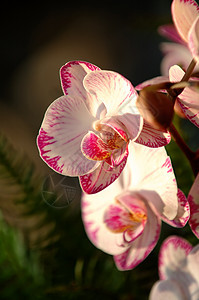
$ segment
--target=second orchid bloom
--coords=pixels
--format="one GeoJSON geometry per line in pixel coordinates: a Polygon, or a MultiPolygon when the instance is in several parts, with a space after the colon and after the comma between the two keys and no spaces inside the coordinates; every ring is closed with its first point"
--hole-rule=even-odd
{"type": "Polygon", "coordinates": [[[123,270],[133,269],[146,258],[153,249],[158,241],[161,227],[161,221],[164,221],[170,225],[176,227],[183,227],[187,222],[189,218],[189,205],[186,198],[182,192],[178,190],[170,159],[167,155],[164,148],[152,149],[132,142],[129,146],[129,156],[127,164],[119,178],[111,185],[104,190],[94,195],[83,194],[82,201],[82,214],[85,227],[88,236],[95,246],[107,253],[113,255],[118,269],[123,270]]]}

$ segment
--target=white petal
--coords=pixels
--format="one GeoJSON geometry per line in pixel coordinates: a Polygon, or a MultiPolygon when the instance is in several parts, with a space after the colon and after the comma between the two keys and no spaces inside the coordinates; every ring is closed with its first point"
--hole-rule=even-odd
{"type": "Polygon", "coordinates": [[[102,191],[94,195],[91,195],[84,193],[82,199],[82,216],[85,229],[89,238],[94,245],[98,248],[107,253],[112,254],[117,254],[121,253],[124,249],[120,246],[123,242],[123,234],[116,234],[110,231],[106,226],[104,222],[104,214],[110,204],[114,203],[114,198],[123,191],[119,181],[117,181],[102,191]]]}
{"type": "Polygon", "coordinates": [[[163,214],[169,219],[174,219],[177,213],[178,206],[177,187],[175,177],[171,163],[170,159],[167,155],[166,150],[162,147],[153,149],[140,145],[136,143],[129,143],[129,155],[127,165],[123,171],[125,176],[127,167],[129,169],[128,172],[130,175],[132,170],[131,180],[129,180],[130,190],[136,190],[155,191],[159,196],[161,200],[161,204],[155,203],[153,204],[158,206],[164,204],[163,214]]]}
{"type": "Polygon", "coordinates": [[[40,132],[37,138],[37,143],[42,159],[53,169],[57,172],[69,176],[78,176],[87,173],[97,166],[96,162],[86,159],[81,151],[81,140],[91,127],[94,118],[90,115],[85,105],[80,98],[72,98],[67,95],[59,98],[52,103],[47,110],[41,126],[40,132]]]}
{"type": "MultiPolygon", "coordinates": [[[[183,90],[183,92],[178,96],[177,100],[184,113],[189,120],[195,125],[199,128],[199,93],[191,88],[188,87],[183,90]]],[[[176,82],[181,80],[184,74],[184,71],[178,66],[173,66],[172,68],[171,66],[169,73],[170,79],[172,82],[176,82]]],[[[199,81],[199,79],[195,78],[193,79],[199,81]]]]}
{"type": "Polygon", "coordinates": [[[119,165],[115,167],[113,167],[109,165],[104,161],[100,162],[99,166],[92,172],[89,173],[82,176],[80,176],[80,184],[83,190],[84,191],[89,194],[94,194],[99,192],[106,188],[114,182],[120,175],[124,168],[125,167],[128,156],[128,151],[126,148],[126,151],[125,151],[121,154],[122,158],[119,165]]]}
{"type": "MultiPolygon", "coordinates": [[[[187,69],[192,59],[192,56],[189,50],[186,46],[179,44],[174,43],[170,43],[164,42],[166,43],[161,43],[160,48],[164,55],[164,56],[161,62],[161,73],[164,75],[168,75],[169,73],[169,69],[174,65],[180,65],[185,69],[187,69]]],[[[195,68],[198,70],[198,67],[195,68]]]]}
{"type": "Polygon", "coordinates": [[[170,280],[165,280],[163,281],[159,281],[154,284],[150,293],[149,300],[163,300],[167,299],[172,300],[188,300],[183,293],[183,292],[177,282],[170,280]]]}
{"type": "Polygon", "coordinates": [[[188,45],[191,52],[196,61],[199,62],[199,17],[198,17],[193,24],[189,32],[188,37],[188,45]]]}
{"type": "Polygon", "coordinates": [[[199,174],[198,174],[189,192],[188,199],[190,207],[190,217],[189,224],[193,232],[196,236],[198,239],[199,237],[199,174]]]}
{"type": "Polygon", "coordinates": [[[135,105],[135,100],[137,93],[130,82],[125,78],[121,75],[115,72],[111,71],[97,71],[88,74],[84,80],[84,85],[87,91],[91,94],[96,96],[98,100],[104,103],[107,109],[107,114],[109,116],[118,114],[119,109],[124,109],[125,105],[132,103],[131,107],[132,109],[131,113],[138,112],[135,105]]]}
{"type": "Polygon", "coordinates": [[[198,16],[199,12],[199,8],[197,4],[194,0],[173,0],[171,8],[173,20],[176,27],[182,39],[184,39],[187,43],[188,39],[188,34],[191,27],[193,23],[198,16]]]}
{"type": "Polygon", "coordinates": [[[100,71],[100,68],[90,63],[82,61],[71,61],[64,65],[60,70],[60,74],[62,86],[64,93],[74,98],[80,98],[86,105],[91,114],[96,117],[99,118],[100,115],[106,112],[106,109],[102,102],[98,100],[95,96],[96,95],[90,95],[86,90],[83,85],[83,81],[86,75],[97,70],[98,71],[100,71]]]}
{"type": "Polygon", "coordinates": [[[190,272],[195,279],[198,285],[198,296],[199,294],[199,266],[198,268],[199,264],[199,245],[198,245],[194,247],[189,254],[187,258],[188,260],[188,267],[190,272]]]}
{"type": "Polygon", "coordinates": [[[129,245],[129,249],[118,255],[114,256],[114,259],[118,269],[121,270],[129,270],[134,268],[144,260],[150,253],[154,248],[156,245],[159,238],[161,223],[160,219],[155,215],[149,207],[148,206],[147,213],[147,222],[144,229],[143,233],[129,245]]]}
{"type": "Polygon", "coordinates": [[[180,237],[176,236],[169,236],[163,243],[160,250],[159,257],[159,273],[160,279],[172,279],[180,282],[181,283],[186,282],[186,279],[189,280],[187,277],[189,277],[189,273],[187,265],[187,256],[192,249],[192,247],[190,243],[184,239],[180,237]]]}

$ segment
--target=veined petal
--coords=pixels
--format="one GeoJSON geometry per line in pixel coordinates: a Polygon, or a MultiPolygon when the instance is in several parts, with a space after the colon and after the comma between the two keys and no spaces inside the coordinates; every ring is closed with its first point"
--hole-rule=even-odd
{"type": "Polygon", "coordinates": [[[138,137],[134,142],[148,147],[155,148],[165,146],[170,143],[171,137],[171,136],[169,132],[164,132],[160,130],[154,128],[149,124],[145,121],[142,129],[138,137]]]}
{"type": "Polygon", "coordinates": [[[199,62],[199,17],[197,17],[190,30],[188,36],[188,45],[191,52],[196,61],[199,62]]]}
{"type": "Polygon", "coordinates": [[[164,82],[168,82],[169,81],[169,77],[167,76],[160,76],[153,78],[145,81],[139,84],[134,88],[139,91],[144,88],[152,85],[162,83],[164,82]]]}
{"type": "Polygon", "coordinates": [[[126,164],[127,159],[128,155],[128,150],[127,148],[123,155],[123,159],[118,166],[114,167],[111,166],[104,161],[100,163],[99,167],[96,168],[93,172],[80,176],[80,184],[82,188],[86,193],[91,194],[97,193],[101,191],[114,182],[119,176],[124,168],[126,164]]]}
{"type": "Polygon", "coordinates": [[[109,157],[111,154],[110,150],[108,148],[107,144],[105,144],[101,138],[97,136],[94,132],[90,131],[83,137],[81,145],[81,150],[85,157],[91,160],[96,160],[101,161],[109,157]]]}
{"type": "MultiPolygon", "coordinates": [[[[107,115],[110,116],[118,114],[119,109],[126,103],[132,102],[134,106],[134,104],[137,93],[130,82],[125,78],[121,75],[115,72],[111,71],[95,71],[97,72],[92,72],[88,74],[85,78],[83,83],[85,88],[90,94],[95,95],[99,102],[103,102],[105,104],[107,111],[107,115]]],[[[134,113],[135,106],[132,108],[134,113]]]]}
{"type": "Polygon", "coordinates": [[[145,223],[143,222],[138,222],[134,221],[132,217],[130,212],[119,204],[117,203],[109,206],[104,215],[104,221],[107,227],[107,230],[109,230],[115,234],[122,233],[123,233],[123,238],[124,240],[122,245],[121,243],[121,248],[125,247],[125,243],[129,243],[136,239],[137,237],[141,235],[144,229],[145,223]]]}
{"type": "Polygon", "coordinates": [[[186,276],[187,270],[187,266],[186,262],[187,256],[190,252],[192,249],[192,245],[186,240],[180,237],[176,236],[169,236],[163,243],[160,250],[159,257],[159,273],[160,279],[172,279],[180,282],[182,280],[183,283],[183,277],[186,276]]]}
{"type": "Polygon", "coordinates": [[[84,136],[92,126],[93,118],[89,113],[84,103],[78,98],[72,98],[67,95],[59,98],[52,103],[47,110],[41,126],[40,132],[37,138],[37,143],[41,157],[49,166],[57,172],[69,176],[77,176],[82,175],[92,170],[97,167],[96,162],[86,159],[81,151],[81,141],[84,136]]]}
{"type": "Polygon", "coordinates": [[[106,109],[103,103],[96,98],[94,94],[90,95],[86,90],[83,85],[83,81],[86,75],[92,72],[96,71],[100,71],[100,68],[90,63],[83,61],[71,61],[67,63],[60,69],[60,74],[61,82],[64,94],[72,97],[78,99],[80,98],[86,105],[90,113],[95,117],[99,118],[101,114],[105,114],[106,113],[106,109]]]}
{"type": "Polygon", "coordinates": [[[167,155],[166,150],[162,147],[153,149],[134,143],[129,143],[129,154],[127,166],[124,171],[126,176],[127,172],[131,173],[131,168],[136,176],[132,176],[129,180],[129,189],[134,190],[151,191],[155,191],[159,196],[160,201],[158,202],[158,198],[154,196],[155,202],[153,203],[153,196],[150,197],[153,204],[160,209],[163,205],[163,214],[169,219],[174,219],[177,213],[178,206],[177,187],[175,177],[170,159],[167,155]]]}
{"type": "Polygon", "coordinates": [[[189,193],[188,198],[187,197],[190,207],[190,217],[189,224],[191,228],[191,229],[198,239],[199,237],[199,174],[198,174],[191,188],[189,193]]]}
{"type": "Polygon", "coordinates": [[[164,221],[170,225],[174,227],[184,227],[188,221],[190,217],[190,210],[189,203],[186,197],[183,192],[179,189],[178,190],[178,195],[177,193],[178,199],[178,209],[177,214],[174,220],[169,220],[166,218],[162,216],[163,221],[164,221]]]}
{"type": "Polygon", "coordinates": [[[171,10],[174,24],[176,27],[182,39],[186,42],[188,41],[188,34],[191,27],[193,23],[198,16],[199,12],[199,8],[197,4],[194,0],[173,0],[171,7],[171,10]]]}
{"type": "Polygon", "coordinates": [[[171,280],[163,280],[161,281],[157,281],[152,288],[151,292],[150,293],[149,300],[163,300],[167,299],[172,300],[184,300],[188,299],[183,297],[185,296],[182,290],[180,285],[176,282],[171,280]]]}
{"type": "Polygon", "coordinates": [[[129,270],[134,268],[144,260],[150,253],[154,248],[159,238],[161,223],[160,218],[155,215],[149,207],[147,207],[147,216],[148,216],[146,225],[145,226],[144,230],[141,235],[132,242],[130,243],[129,248],[122,253],[118,255],[115,255],[114,258],[116,265],[119,270],[129,270]]]}
{"type": "Polygon", "coordinates": [[[128,223],[127,222],[125,223],[132,225],[124,233],[124,241],[128,243],[132,242],[134,240],[143,233],[147,220],[147,208],[142,197],[140,197],[139,193],[131,192],[124,192],[116,197],[116,203],[122,207],[124,212],[125,211],[129,212],[128,218],[129,218],[128,223]]]}
{"type": "Polygon", "coordinates": [[[123,233],[116,234],[107,229],[107,227],[104,221],[104,214],[110,205],[114,204],[114,198],[122,192],[122,188],[118,180],[115,183],[109,186],[101,192],[94,195],[91,195],[84,193],[83,194],[81,202],[82,203],[81,208],[83,221],[85,228],[87,234],[92,243],[97,247],[103,251],[110,254],[117,254],[123,252],[123,247],[120,246],[123,244],[123,233]]]}

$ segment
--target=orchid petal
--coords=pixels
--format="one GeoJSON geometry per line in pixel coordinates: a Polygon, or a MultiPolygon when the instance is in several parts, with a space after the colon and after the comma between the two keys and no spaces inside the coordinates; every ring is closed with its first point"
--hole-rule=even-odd
{"type": "Polygon", "coordinates": [[[174,220],[168,220],[167,218],[163,217],[162,216],[163,221],[164,221],[170,225],[174,227],[184,227],[188,221],[190,217],[190,210],[189,203],[186,197],[183,192],[179,189],[178,190],[178,195],[177,193],[178,199],[178,211],[176,216],[174,220]]]}
{"type": "Polygon", "coordinates": [[[165,279],[171,279],[175,280],[175,279],[180,282],[182,281],[183,282],[184,277],[189,277],[185,275],[188,271],[187,270],[187,266],[186,262],[187,256],[190,252],[192,248],[191,244],[186,240],[177,236],[169,236],[164,242],[161,247],[159,255],[159,273],[160,279],[164,280],[165,279]]]}
{"type": "Polygon", "coordinates": [[[167,76],[160,76],[153,78],[145,81],[140,84],[139,84],[134,88],[139,91],[146,87],[156,84],[163,83],[163,82],[167,82],[169,81],[169,77],[167,76]]]}
{"type": "Polygon", "coordinates": [[[84,191],[89,194],[93,194],[103,190],[104,189],[112,183],[118,178],[125,166],[127,161],[128,153],[128,148],[125,148],[127,149],[123,152],[123,156],[121,161],[120,159],[120,163],[118,166],[114,167],[111,166],[104,161],[92,172],[84,175],[80,177],[80,183],[83,190],[84,191]]]}
{"type": "Polygon", "coordinates": [[[171,137],[169,132],[164,132],[160,130],[154,128],[149,124],[145,121],[142,129],[138,137],[134,142],[148,147],[155,148],[165,146],[170,143],[171,137]]]}
{"type": "Polygon", "coordinates": [[[198,239],[199,237],[199,172],[191,188],[189,193],[188,198],[187,197],[190,207],[190,217],[189,224],[191,228],[191,229],[198,239]]]}
{"type": "Polygon", "coordinates": [[[163,300],[167,299],[172,300],[185,300],[183,290],[182,292],[181,286],[179,286],[177,282],[170,280],[165,280],[161,281],[157,281],[152,288],[151,292],[150,293],[149,300],[163,300]]]}
{"type": "Polygon", "coordinates": [[[82,141],[81,148],[82,152],[85,156],[87,158],[92,160],[96,160],[101,161],[105,159],[111,155],[110,151],[108,148],[107,144],[99,137],[93,132],[89,131],[84,137],[82,141]]]}
{"type": "Polygon", "coordinates": [[[159,259],[159,274],[161,279],[169,279],[173,281],[177,282],[181,289],[186,300],[187,299],[198,299],[199,286],[198,283],[198,266],[197,262],[199,261],[199,254],[198,247],[193,248],[190,243],[186,240],[180,237],[176,236],[169,236],[164,242],[160,250],[159,259]]]}
{"type": "Polygon", "coordinates": [[[82,216],[86,232],[89,238],[94,245],[103,251],[110,254],[118,254],[123,251],[123,247],[120,246],[123,244],[123,233],[116,234],[107,229],[107,227],[104,221],[104,213],[113,202],[115,197],[122,192],[122,188],[118,180],[115,183],[109,186],[101,192],[94,195],[90,195],[83,192],[82,201],[82,216]]]}
{"type": "MultiPolygon", "coordinates": [[[[187,258],[188,262],[188,265],[189,271],[194,278],[197,283],[197,295],[199,295],[199,267],[198,269],[199,263],[199,244],[192,249],[187,258]]],[[[196,292],[195,290],[194,292],[196,292]]]]}
{"type": "Polygon", "coordinates": [[[111,71],[96,71],[88,74],[84,79],[83,83],[86,90],[91,94],[96,95],[97,99],[105,104],[107,111],[107,115],[118,114],[119,108],[124,109],[125,105],[132,103],[131,108],[131,113],[135,113],[138,114],[135,104],[135,100],[137,96],[137,92],[129,81],[121,75],[115,72],[111,71]]]}
{"type": "Polygon", "coordinates": [[[114,256],[114,259],[118,269],[121,270],[129,270],[134,268],[146,258],[154,248],[158,240],[160,232],[161,224],[160,219],[154,214],[150,208],[148,208],[147,211],[147,222],[144,229],[143,233],[136,239],[132,242],[131,241],[130,246],[127,250],[120,254],[114,256]]]}
{"type": "Polygon", "coordinates": [[[81,151],[81,140],[91,127],[93,122],[93,118],[89,113],[85,105],[80,98],[72,98],[67,95],[59,98],[52,103],[47,110],[37,139],[37,143],[41,157],[49,166],[57,172],[69,176],[77,176],[82,175],[92,170],[97,167],[96,162],[86,159],[81,151]]]}
{"type": "Polygon", "coordinates": [[[188,34],[191,27],[193,23],[198,16],[199,10],[199,8],[197,4],[194,0],[173,0],[171,7],[171,10],[174,24],[176,27],[182,39],[186,42],[188,41],[188,34]]]}
{"type": "MultiPolygon", "coordinates": [[[[177,100],[179,103],[183,111],[186,116],[195,126],[199,127],[199,93],[196,91],[188,87],[186,87],[183,91],[178,97],[177,100]]],[[[176,66],[171,67],[169,72],[170,76],[170,80],[173,82],[177,82],[181,80],[184,75],[184,71],[178,66],[174,65],[176,66]]],[[[199,81],[199,79],[196,78],[195,80],[199,81]]]]}
{"type": "Polygon", "coordinates": [[[188,39],[188,45],[191,52],[193,56],[198,63],[199,59],[199,17],[198,17],[193,24],[189,32],[188,39]]]}
{"type": "Polygon", "coordinates": [[[187,69],[189,65],[191,60],[192,60],[192,56],[188,48],[185,46],[181,44],[171,43],[164,42],[160,44],[160,49],[164,55],[163,60],[162,58],[160,69],[161,67],[161,73],[164,75],[168,75],[170,67],[177,64],[182,66],[185,69],[187,69]]]}
{"type": "Polygon", "coordinates": [[[158,30],[159,34],[163,36],[176,43],[186,44],[184,42],[179,35],[177,29],[176,31],[176,27],[172,24],[165,24],[167,25],[163,25],[158,28],[158,30]]]}
{"type": "Polygon", "coordinates": [[[74,98],[80,98],[85,104],[90,113],[95,117],[100,118],[101,114],[105,114],[106,110],[106,109],[103,103],[93,95],[88,94],[83,85],[83,81],[86,75],[95,71],[100,71],[100,68],[90,63],[82,61],[71,61],[64,65],[60,70],[60,74],[62,86],[65,95],[68,95],[74,98]]]}
{"type": "Polygon", "coordinates": [[[130,223],[129,221],[128,223],[126,219],[126,224],[132,225],[131,226],[125,233],[124,236],[125,241],[129,243],[136,239],[137,238],[142,234],[146,224],[147,220],[147,208],[143,200],[140,196],[139,193],[128,192],[124,192],[123,194],[117,196],[116,198],[116,202],[122,206],[124,211],[128,211],[129,212],[128,216],[130,223]]]}
{"type": "MultiPolygon", "coordinates": [[[[129,189],[133,190],[134,189],[145,191],[155,191],[159,196],[161,200],[157,203],[157,197],[153,205],[161,208],[163,205],[163,214],[169,219],[174,219],[177,213],[178,206],[177,187],[175,177],[170,159],[167,155],[166,151],[163,147],[154,149],[150,148],[134,143],[129,143],[129,157],[127,166],[124,171],[126,175],[128,171],[130,175],[132,171],[127,168],[132,169],[136,176],[132,176],[129,180],[129,189]]],[[[153,204],[152,196],[150,198],[153,204]]]]}

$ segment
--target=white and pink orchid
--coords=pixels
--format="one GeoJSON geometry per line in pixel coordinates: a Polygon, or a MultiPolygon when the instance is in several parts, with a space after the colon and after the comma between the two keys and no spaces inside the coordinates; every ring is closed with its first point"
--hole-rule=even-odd
{"type": "Polygon", "coordinates": [[[199,237],[199,172],[189,192],[187,199],[189,203],[190,207],[190,215],[189,224],[193,233],[195,234],[198,239],[199,237]]]}
{"type": "Polygon", "coordinates": [[[188,46],[189,49],[193,57],[197,62],[199,59],[199,8],[197,4],[194,0],[173,0],[171,7],[172,16],[174,24],[180,36],[188,46]]]}
{"type": "Polygon", "coordinates": [[[137,92],[129,81],[118,73],[110,71],[104,71],[91,63],[80,61],[72,61],[63,66],[60,71],[61,81],[64,95],[57,99],[48,107],[37,138],[37,143],[41,157],[53,170],[67,176],[79,176],[82,189],[88,193],[96,193],[103,189],[113,182],[121,173],[126,163],[128,155],[128,144],[130,140],[153,147],[157,147],[165,145],[170,141],[170,134],[155,130],[149,126],[143,124],[143,120],[138,111],[135,104],[137,96],[137,92]]]}
{"type": "Polygon", "coordinates": [[[174,300],[183,300],[181,299],[198,300],[199,298],[199,245],[193,247],[189,242],[182,238],[177,236],[169,236],[163,243],[160,250],[159,259],[159,273],[160,281],[156,282],[153,287],[151,291],[149,299],[152,300],[163,300],[167,299],[174,300]]]}
{"type": "MultiPolygon", "coordinates": [[[[192,0],[184,1],[186,0],[174,0],[171,6],[171,10],[174,24],[164,25],[160,26],[158,30],[160,34],[174,42],[172,43],[166,43],[168,42],[161,43],[161,50],[164,55],[164,57],[161,63],[161,73],[164,75],[168,75],[168,71],[171,66],[177,64],[181,66],[185,69],[188,67],[193,57],[198,61],[199,53],[198,54],[199,48],[199,8],[196,2],[192,0]]],[[[195,68],[195,72],[199,70],[199,65],[197,64],[195,68]]]]}
{"type": "Polygon", "coordinates": [[[183,227],[189,219],[189,205],[186,198],[182,192],[178,190],[170,159],[167,155],[164,147],[153,149],[134,143],[130,143],[129,148],[129,156],[128,161],[120,177],[111,185],[104,190],[94,195],[83,194],[82,199],[82,217],[87,235],[95,246],[105,252],[114,256],[115,262],[119,270],[128,270],[134,268],[146,258],[155,246],[159,238],[162,220],[175,227],[183,227]]]}

